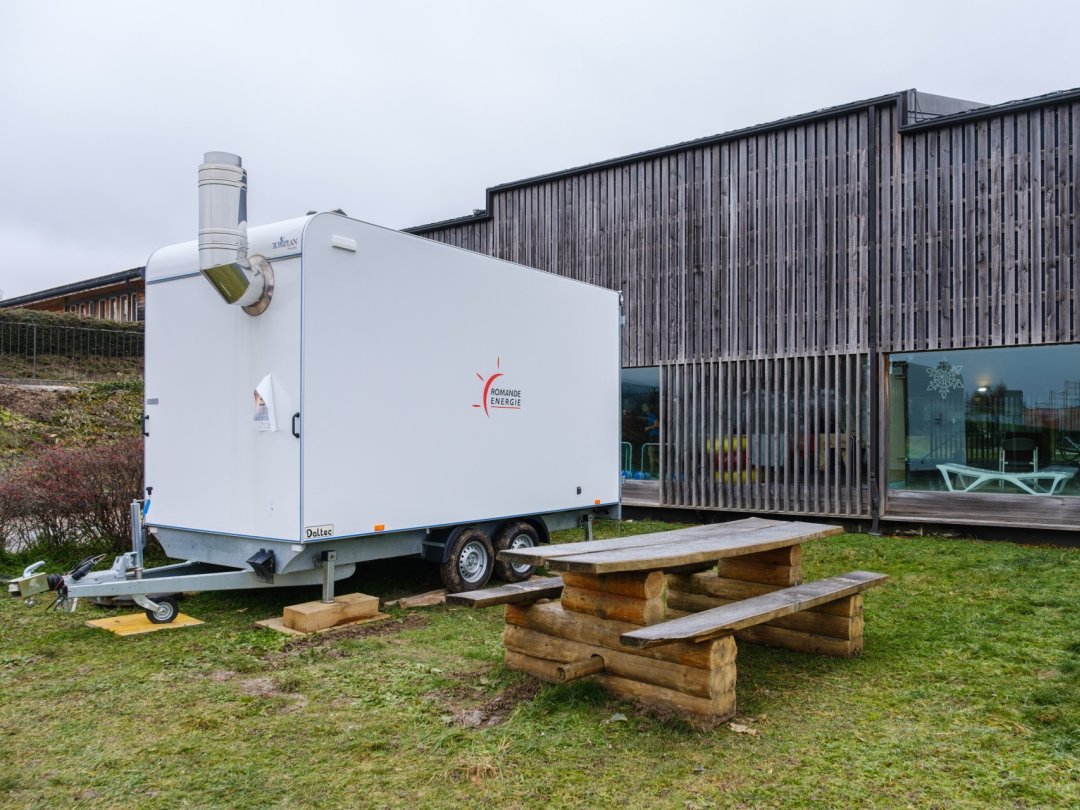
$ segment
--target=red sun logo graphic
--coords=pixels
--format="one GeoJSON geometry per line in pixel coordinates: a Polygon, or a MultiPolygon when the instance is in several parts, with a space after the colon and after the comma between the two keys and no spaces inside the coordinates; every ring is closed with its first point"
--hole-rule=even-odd
{"type": "MultiPolygon", "coordinates": [[[[485,415],[490,416],[490,410],[497,409],[520,410],[520,399],[508,399],[501,397],[493,398],[491,394],[493,383],[504,374],[500,371],[486,377],[477,371],[476,376],[483,384],[481,402],[472,404],[472,408],[483,408],[485,415]],[[495,404],[505,402],[512,404],[495,404]]],[[[501,368],[501,358],[497,357],[496,368],[501,368]]],[[[520,392],[513,392],[519,397],[520,392]]]]}
{"type": "MultiPolygon", "coordinates": [[[[488,404],[490,390],[494,381],[503,375],[500,371],[486,378],[477,371],[476,376],[484,383],[481,403],[472,405],[475,408],[484,408],[485,415],[490,416],[488,404]]],[[[497,358],[496,368],[500,368],[501,364],[501,358],[497,358]]]]}

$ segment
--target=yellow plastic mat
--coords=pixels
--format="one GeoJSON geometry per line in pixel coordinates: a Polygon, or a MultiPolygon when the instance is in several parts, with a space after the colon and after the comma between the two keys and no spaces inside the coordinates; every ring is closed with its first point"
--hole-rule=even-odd
{"type": "Polygon", "coordinates": [[[180,612],[173,622],[161,624],[152,623],[147,617],[145,611],[141,613],[119,616],[86,621],[85,624],[90,627],[103,629],[121,636],[134,635],[163,630],[200,625],[202,621],[186,615],[180,612]]]}

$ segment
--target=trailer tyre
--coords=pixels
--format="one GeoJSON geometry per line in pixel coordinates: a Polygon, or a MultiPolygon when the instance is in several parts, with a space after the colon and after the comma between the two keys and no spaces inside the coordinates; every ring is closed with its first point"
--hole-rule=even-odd
{"type": "Polygon", "coordinates": [[[446,561],[441,564],[440,571],[442,580],[448,592],[453,593],[483,588],[491,577],[494,559],[493,547],[486,535],[480,529],[470,528],[461,532],[453,542],[446,561]]]}
{"type": "Polygon", "coordinates": [[[179,614],[178,602],[174,596],[161,596],[159,597],[150,597],[158,606],[157,611],[147,609],[145,612],[150,622],[157,624],[165,624],[173,622],[179,614]]]}
{"type": "MultiPolygon", "coordinates": [[[[539,543],[539,535],[533,526],[524,522],[517,522],[504,527],[496,537],[495,546],[496,555],[499,551],[536,547],[539,543]]],[[[536,566],[531,564],[514,564],[509,562],[498,560],[496,556],[495,566],[495,577],[505,582],[520,582],[528,579],[533,575],[536,566]]]]}

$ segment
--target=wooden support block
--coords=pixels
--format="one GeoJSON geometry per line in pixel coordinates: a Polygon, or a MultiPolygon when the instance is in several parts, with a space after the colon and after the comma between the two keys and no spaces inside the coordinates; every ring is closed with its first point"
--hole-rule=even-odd
{"type": "MultiPolygon", "coordinates": [[[[708,698],[734,688],[736,674],[734,657],[713,671],[655,659],[637,654],[636,650],[620,652],[581,643],[508,624],[504,629],[503,643],[505,649],[536,658],[567,664],[599,656],[604,664],[604,672],[677,691],[685,694],[708,698]]],[[[560,677],[556,668],[555,677],[560,677]]]]}
{"type": "Polygon", "coordinates": [[[637,700],[646,705],[662,709],[695,715],[713,721],[722,721],[733,717],[736,712],[736,700],[734,687],[724,693],[711,698],[698,697],[606,673],[593,676],[595,680],[608,690],[621,697],[637,700]]]}
{"type": "Polygon", "coordinates": [[[562,593],[561,604],[565,609],[604,619],[612,619],[639,625],[646,625],[663,621],[666,616],[666,603],[661,597],[643,599],[565,586],[562,593]]]}
{"type": "MultiPolygon", "coordinates": [[[[628,651],[619,641],[620,634],[636,629],[637,625],[611,620],[603,620],[567,610],[557,602],[523,607],[508,604],[504,613],[507,624],[534,630],[547,634],[613,651],[628,651]]],[[[632,651],[639,656],[706,669],[716,669],[735,660],[737,652],[734,639],[729,636],[698,644],[675,643],[658,647],[632,651]]]]}
{"type": "Polygon", "coordinates": [[[776,565],[769,563],[756,562],[743,558],[719,560],[717,570],[718,576],[733,579],[775,585],[785,587],[800,584],[802,580],[802,570],[801,565],[776,565]]]}
{"type": "Polygon", "coordinates": [[[562,578],[565,586],[642,599],[663,598],[667,585],[667,578],[661,571],[640,573],[619,573],[596,575],[578,574],[567,572],[562,578]]]}
{"type": "Polygon", "coordinates": [[[315,632],[349,622],[373,616],[378,612],[379,602],[378,597],[357,593],[336,596],[334,603],[326,604],[319,601],[314,601],[285,607],[283,613],[283,625],[290,629],[305,633],[315,632]]]}

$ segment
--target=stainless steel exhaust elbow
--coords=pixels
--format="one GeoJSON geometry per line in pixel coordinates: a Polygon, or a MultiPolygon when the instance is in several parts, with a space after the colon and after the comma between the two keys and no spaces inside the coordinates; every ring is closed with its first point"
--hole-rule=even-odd
{"type": "Polygon", "coordinates": [[[268,307],[273,291],[273,272],[269,262],[262,256],[249,256],[247,237],[247,177],[239,156],[224,152],[207,152],[198,172],[199,204],[199,227],[198,242],[200,270],[227,303],[240,305],[248,315],[259,315],[268,307]]]}

